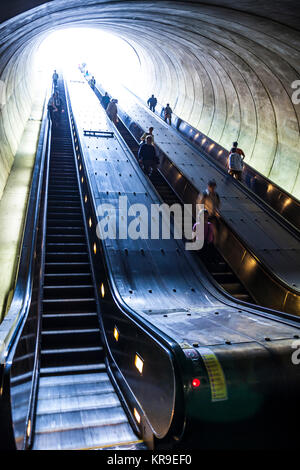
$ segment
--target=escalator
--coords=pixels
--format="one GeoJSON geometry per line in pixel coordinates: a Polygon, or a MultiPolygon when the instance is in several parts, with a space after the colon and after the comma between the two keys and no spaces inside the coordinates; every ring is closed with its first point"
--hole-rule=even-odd
{"type": "MultiPolygon", "coordinates": [[[[212,247],[212,254],[209,258],[201,253],[201,251],[197,252],[197,259],[204,264],[209,273],[218,285],[234,298],[252,304],[256,303],[252,297],[217,249],[216,247],[212,247]]],[[[150,178],[151,182],[160,196],[163,202],[170,206],[174,204],[183,204],[183,203],[162,174],[158,168],[157,170],[153,172],[150,178]]],[[[139,146],[136,140],[129,131],[120,119],[116,125],[116,126],[121,135],[136,158],[138,158],[138,152],[139,146]]]]}
{"type": "MultiPolygon", "coordinates": [[[[216,281],[238,300],[254,303],[270,309],[288,313],[295,316],[299,316],[300,296],[298,290],[298,263],[296,255],[298,251],[298,237],[296,227],[286,226],[289,222],[278,216],[276,211],[264,204],[255,194],[251,195],[247,189],[230,179],[230,185],[232,192],[230,197],[224,196],[224,204],[218,218],[219,225],[215,243],[217,250],[216,261],[206,266],[216,281]],[[239,209],[236,213],[231,210],[231,205],[237,197],[239,201],[239,209]],[[245,211],[249,211],[251,218],[244,217],[245,211]],[[295,251],[295,258],[291,257],[295,251]],[[274,235],[274,242],[271,231],[274,235]],[[286,242],[282,243],[283,238],[286,242]]],[[[192,168],[187,159],[187,147],[183,156],[183,160],[178,166],[168,154],[174,150],[171,141],[162,148],[157,147],[160,160],[159,171],[171,190],[183,204],[191,204],[195,207],[199,194],[199,188],[193,183],[192,168]],[[183,166],[188,168],[188,177],[183,166]]],[[[118,105],[119,129],[122,135],[122,124],[130,135],[128,145],[136,155],[135,148],[146,128],[145,120],[150,111],[142,109],[138,118],[134,116],[132,108],[126,111],[118,105]],[[131,148],[132,137],[135,141],[131,148]]],[[[195,172],[204,183],[204,174],[208,175],[212,167],[218,175],[225,171],[203,153],[203,162],[195,167],[195,172]]],[[[180,152],[174,151],[175,158],[182,153],[184,146],[193,147],[181,137],[183,143],[180,152]]],[[[95,90],[97,97],[101,99],[103,88],[99,84],[95,90]]],[[[217,146],[208,140],[211,154],[215,155],[217,146]]],[[[227,179],[220,177],[221,184],[227,185],[227,179]]],[[[217,154],[223,158],[223,153],[219,149],[217,154]]],[[[162,134],[166,131],[162,128],[158,131],[162,134]]],[[[151,113],[148,121],[152,126],[151,113]]]]}
{"type": "MultiPolygon", "coordinates": [[[[33,450],[49,450],[94,449],[129,445],[133,448],[140,443],[130,424],[107,372],[98,316],[98,309],[88,249],[69,124],[66,115],[62,114],[60,126],[52,130],[51,149],[49,163],[48,192],[44,259],[43,270],[41,335],[40,346],[40,366],[34,423],[33,450]]],[[[60,97],[65,96],[62,83],[59,88],[60,97]]]]}
{"type": "MultiPolygon", "coordinates": [[[[290,359],[293,341],[299,337],[299,321],[253,305],[243,304],[216,289],[211,280],[195,275],[197,264],[175,243],[167,241],[155,254],[156,241],[144,243],[137,251],[136,240],[126,241],[126,247],[100,240],[95,227],[99,221],[98,204],[108,200],[105,182],[109,169],[115,195],[123,190],[113,170],[121,158],[143,189],[136,197],[142,198],[145,192],[158,199],[149,181],[140,178],[139,168],[125,146],[117,131],[112,146],[106,140],[84,137],[85,122],[92,108],[83,83],[70,81],[70,87],[59,82],[65,110],[60,127],[42,135],[35,165],[16,287],[10,310],[0,328],[2,341],[0,351],[0,448],[6,450],[130,449],[249,448],[294,448],[296,438],[286,424],[297,406],[299,391],[299,369],[294,367],[290,359]],[[160,289],[151,290],[142,281],[148,277],[151,289],[155,280],[160,289]],[[186,277],[176,275],[183,268],[186,277]],[[83,103],[79,108],[77,98],[83,103]],[[135,292],[130,291],[135,282],[135,292]]],[[[174,195],[162,181],[158,180],[165,192],[165,199],[173,200],[174,195]]],[[[218,263],[219,274],[224,275],[222,264],[218,263]]],[[[97,111],[98,102],[92,94],[97,111]]]]}

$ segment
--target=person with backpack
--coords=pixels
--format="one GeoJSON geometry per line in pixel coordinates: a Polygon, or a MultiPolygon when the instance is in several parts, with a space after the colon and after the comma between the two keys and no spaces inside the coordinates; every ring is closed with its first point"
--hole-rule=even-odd
{"type": "Polygon", "coordinates": [[[242,177],[243,164],[243,160],[245,157],[245,155],[241,148],[240,150],[238,147],[238,143],[234,142],[228,158],[228,173],[232,176],[239,181],[241,181],[242,177]]]}

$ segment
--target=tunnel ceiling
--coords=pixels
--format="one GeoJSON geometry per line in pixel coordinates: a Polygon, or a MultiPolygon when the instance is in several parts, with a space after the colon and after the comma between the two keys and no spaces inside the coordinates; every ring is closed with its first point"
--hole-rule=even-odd
{"type": "MultiPolygon", "coordinates": [[[[0,6],[2,19],[12,18],[2,24],[0,33],[1,45],[0,70],[1,78],[7,82],[14,67],[14,85],[9,85],[11,97],[23,79],[30,97],[30,75],[31,53],[34,48],[34,42],[41,34],[66,25],[83,26],[95,26],[123,37],[131,43],[139,55],[143,69],[147,75],[147,93],[154,92],[162,103],[169,101],[175,112],[182,118],[227,148],[237,139],[247,155],[247,162],[285,189],[300,199],[300,161],[299,138],[300,106],[292,102],[293,91],[292,83],[300,79],[299,67],[300,43],[298,1],[243,1],[235,2],[228,0],[197,2],[133,1],[57,1],[48,2],[18,1],[0,6]]],[[[8,134],[6,124],[1,133],[8,134]]]]}

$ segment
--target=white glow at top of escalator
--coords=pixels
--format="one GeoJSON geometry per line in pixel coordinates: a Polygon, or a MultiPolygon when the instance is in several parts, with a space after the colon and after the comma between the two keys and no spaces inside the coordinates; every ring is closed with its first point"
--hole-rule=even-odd
{"type": "Polygon", "coordinates": [[[115,84],[117,85],[122,84],[134,90],[139,90],[143,83],[139,57],[131,45],[121,38],[105,32],[99,29],[91,28],[68,28],[55,31],[47,36],[40,46],[36,56],[36,67],[44,72],[47,76],[52,75],[54,69],[61,70],[65,73],[68,73],[80,64],[86,63],[88,71],[100,82],[104,85],[115,84]]]}

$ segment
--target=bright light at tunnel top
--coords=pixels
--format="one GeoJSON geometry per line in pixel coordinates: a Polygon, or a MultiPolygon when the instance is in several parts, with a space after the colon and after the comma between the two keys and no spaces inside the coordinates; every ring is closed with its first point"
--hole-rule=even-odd
{"type": "Polygon", "coordinates": [[[104,83],[110,82],[121,83],[133,89],[140,89],[140,86],[143,82],[141,75],[140,64],[139,59],[133,47],[121,38],[97,29],[87,28],[70,28],[59,30],[50,34],[41,44],[37,53],[36,60],[36,65],[37,69],[48,75],[52,75],[54,69],[59,69],[69,75],[80,63],[87,63],[87,69],[101,82],[104,83]]]}

